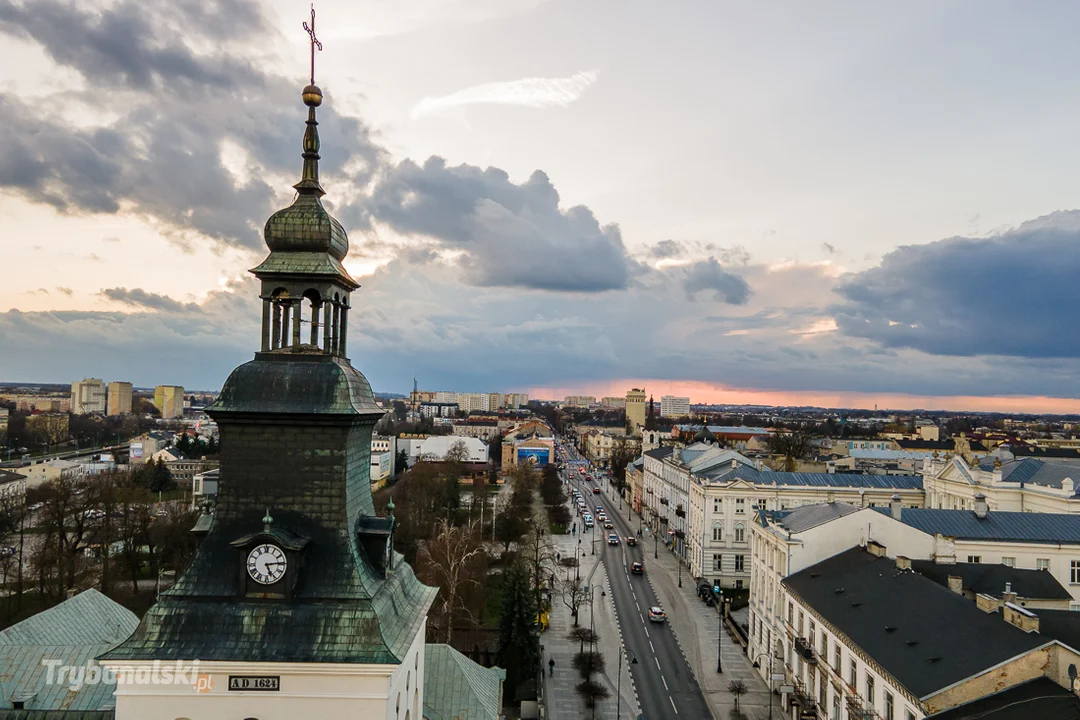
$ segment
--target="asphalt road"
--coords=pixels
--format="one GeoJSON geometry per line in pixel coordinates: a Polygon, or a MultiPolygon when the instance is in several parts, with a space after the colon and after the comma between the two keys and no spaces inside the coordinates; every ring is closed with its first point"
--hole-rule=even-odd
{"type": "MultiPolygon", "coordinates": [[[[627,519],[628,508],[624,501],[620,513],[618,497],[613,499],[604,492],[595,495],[591,489],[602,484],[600,479],[587,483],[575,469],[571,474],[569,466],[565,474],[570,478],[571,486],[580,489],[595,518],[595,505],[603,505],[615,527],[612,531],[596,524],[596,553],[602,553],[623,635],[623,642],[631,658],[636,656],[638,663],[630,666],[644,720],[659,720],[677,717],[688,720],[707,720],[713,716],[667,623],[655,623],[648,620],[648,608],[659,603],[645,575],[629,575],[630,563],[642,561],[647,575],[654,544],[651,536],[644,536],[634,548],[626,545],[625,538],[637,535],[638,523],[627,519]],[[606,538],[613,531],[620,536],[619,546],[609,546],[606,538]]],[[[578,454],[567,445],[567,459],[580,460],[578,454]]],[[[581,520],[579,515],[576,519],[580,530],[581,520]]]]}

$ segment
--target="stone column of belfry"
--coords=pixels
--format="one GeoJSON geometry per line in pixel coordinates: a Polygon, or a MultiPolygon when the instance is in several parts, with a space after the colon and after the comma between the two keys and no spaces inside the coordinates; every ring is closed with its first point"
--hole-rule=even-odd
{"type": "Polygon", "coordinates": [[[261,351],[264,352],[270,350],[271,318],[271,300],[268,298],[263,298],[262,319],[261,346],[261,351]]]}
{"type": "Polygon", "coordinates": [[[288,299],[279,299],[278,303],[280,307],[281,317],[279,341],[279,348],[288,347],[290,319],[290,305],[288,299]]]}
{"type": "Polygon", "coordinates": [[[301,298],[292,299],[293,316],[292,339],[292,346],[297,348],[301,343],[301,330],[302,302],[301,298]]]}
{"type": "Polygon", "coordinates": [[[332,301],[328,300],[324,300],[322,304],[324,317],[323,320],[323,351],[328,354],[333,354],[333,349],[331,344],[332,340],[332,301]]]}
{"type": "Polygon", "coordinates": [[[318,332],[319,334],[319,323],[320,305],[313,300],[311,310],[310,344],[313,346],[318,347],[319,341],[318,332]]]}
{"type": "Polygon", "coordinates": [[[336,298],[333,302],[333,311],[331,349],[331,354],[339,355],[340,329],[340,303],[336,298]]]}
{"type": "Polygon", "coordinates": [[[343,300],[342,305],[340,329],[339,351],[339,355],[346,356],[347,327],[347,323],[349,307],[347,300],[343,300]]]}

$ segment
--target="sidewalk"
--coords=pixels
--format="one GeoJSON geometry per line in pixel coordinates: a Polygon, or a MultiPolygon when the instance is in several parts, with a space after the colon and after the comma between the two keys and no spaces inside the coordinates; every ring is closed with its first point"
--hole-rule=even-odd
{"type": "MultiPolygon", "coordinates": [[[[599,638],[596,648],[605,658],[606,672],[594,678],[608,687],[611,697],[596,704],[595,717],[601,720],[615,720],[617,716],[622,720],[635,720],[641,713],[625,656],[622,663],[621,702],[617,702],[619,658],[623,646],[606,572],[601,560],[599,543],[596,556],[591,554],[590,535],[585,535],[579,549],[577,535],[553,535],[552,539],[555,549],[563,557],[577,555],[581,565],[577,570],[593,592],[595,606],[590,609],[587,604],[579,608],[579,624],[588,627],[591,622],[599,638]]],[[[582,679],[572,667],[573,656],[579,651],[579,643],[566,638],[573,625],[573,619],[568,608],[556,594],[553,600],[548,629],[540,638],[545,650],[542,662],[545,673],[546,718],[553,720],[580,720],[593,717],[574,688],[582,679]],[[547,673],[547,661],[553,657],[556,663],[554,677],[547,673]]],[[[568,571],[561,567],[557,571],[559,579],[565,579],[568,571]]],[[[570,577],[574,576],[574,569],[570,569],[570,577]]]]}
{"type": "MultiPolygon", "coordinates": [[[[696,581],[686,567],[682,568],[682,588],[678,587],[678,560],[672,551],[660,544],[658,559],[651,556],[654,545],[651,531],[645,534],[646,568],[650,583],[668,614],[669,622],[712,710],[715,718],[725,720],[734,717],[734,699],[727,689],[729,683],[736,678],[745,682],[749,691],[739,699],[740,715],[753,720],[768,718],[769,693],[765,683],[753,669],[741,646],[724,631],[722,639],[722,673],[717,673],[717,649],[720,632],[717,609],[706,606],[696,595],[696,581]]],[[[773,698],[773,717],[782,717],[778,697],[773,698]]]]}

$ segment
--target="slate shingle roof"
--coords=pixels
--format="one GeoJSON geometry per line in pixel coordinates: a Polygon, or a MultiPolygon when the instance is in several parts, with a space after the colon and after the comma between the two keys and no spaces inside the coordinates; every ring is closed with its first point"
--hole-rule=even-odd
{"type": "Polygon", "coordinates": [[[844,473],[816,473],[765,471],[760,471],[750,465],[742,465],[736,468],[722,467],[704,471],[698,474],[712,482],[731,482],[738,479],[760,485],[833,487],[838,488],[893,489],[921,489],[923,485],[922,476],[910,475],[887,475],[844,473]]]}
{"type": "Polygon", "coordinates": [[[784,579],[782,584],[882,667],[892,678],[918,698],[928,697],[947,687],[1050,642],[1036,633],[1029,634],[1003,621],[998,614],[985,614],[972,602],[913,571],[898,569],[892,559],[877,557],[860,548],[853,548],[784,579]]]}
{"type": "Polygon", "coordinates": [[[100,654],[114,647],[128,637],[138,627],[138,617],[94,589],[90,589],[0,632],[0,706],[10,708],[13,701],[23,701],[27,711],[95,711],[113,707],[115,683],[85,684],[75,691],[66,683],[49,683],[44,660],[59,660],[61,665],[88,666],[100,654]]]}
{"type": "Polygon", "coordinates": [[[429,720],[457,720],[462,717],[471,720],[498,720],[502,710],[502,683],[506,675],[505,671],[499,668],[485,668],[447,645],[443,644],[427,644],[425,650],[424,719],[429,720]]]}
{"type": "Polygon", "coordinates": [[[942,564],[929,560],[912,560],[912,568],[929,579],[947,587],[949,575],[961,577],[963,588],[972,592],[986,594],[1000,598],[1005,591],[1006,583],[1010,585],[1012,591],[1022,598],[1049,600],[1070,600],[1072,596],[1051,573],[1039,570],[1015,568],[1000,564],[984,563],[966,563],[942,564]]]}
{"type": "MultiPolygon", "coordinates": [[[[1080,544],[1080,514],[1032,513],[996,511],[989,511],[985,518],[978,518],[973,511],[923,508],[906,509],[902,511],[901,522],[927,533],[967,540],[989,540],[1059,544],[1080,544]]],[[[889,513],[888,508],[873,508],[884,515],[889,513]]]]}
{"type": "Polygon", "coordinates": [[[777,511],[767,513],[767,517],[774,523],[783,527],[793,534],[800,533],[844,516],[857,512],[862,508],[846,503],[827,503],[803,506],[790,511],[777,511]]]}

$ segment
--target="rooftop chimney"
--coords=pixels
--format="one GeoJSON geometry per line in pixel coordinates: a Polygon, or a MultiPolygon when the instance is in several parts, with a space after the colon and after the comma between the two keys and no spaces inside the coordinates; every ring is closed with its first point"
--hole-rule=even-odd
{"type": "Polygon", "coordinates": [[[904,556],[898,555],[896,558],[896,568],[904,570],[911,570],[911,562],[910,558],[904,556]]]}
{"type": "Polygon", "coordinates": [[[1067,477],[1062,480],[1062,490],[1069,496],[1073,495],[1075,488],[1075,483],[1071,478],[1067,477]]]}
{"type": "Polygon", "coordinates": [[[977,518],[982,519],[986,519],[988,512],[988,508],[985,494],[979,493],[975,497],[975,507],[974,512],[977,518]]]}
{"type": "Polygon", "coordinates": [[[827,494],[827,502],[831,504],[835,502],[835,494],[831,489],[827,494]]]}
{"type": "Polygon", "coordinates": [[[1003,609],[1003,618],[1008,622],[1026,632],[1039,632],[1039,617],[1034,613],[1024,608],[1010,602],[1006,602],[1003,609]]]}
{"type": "Polygon", "coordinates": [[[873,540],[868,540],[866,550],[876,557],[886,557],[886,546],[883,545],[873,540]]]}
{"type": "Polygon", "coordinates": [[[894,494],[891,498],[890,506],[892,518],[898,521],[901,521],[902,509],[901,496],[898,494],[894,494]]]}
{"type": "Polygon", "coordinates": [[[963,594],[963,585],[962,578],[958,576],[954,576],[950,575],[948,578],[948,586],[950,590],[957,594],[963,594]]]}

